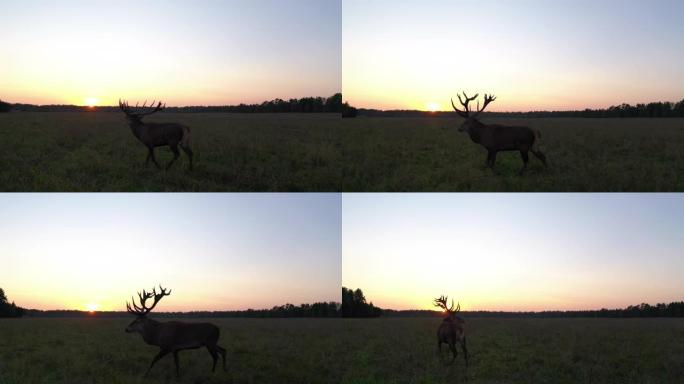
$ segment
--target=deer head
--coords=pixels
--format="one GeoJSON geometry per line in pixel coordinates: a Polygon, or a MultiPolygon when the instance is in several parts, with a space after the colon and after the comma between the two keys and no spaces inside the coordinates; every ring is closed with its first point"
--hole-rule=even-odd
{"type": "Polygon", "coordinates": [[[440,298],[434,298],[434,305],[441,308],[445,311],[447,319],[452,319],[455,317],[456,313],[460,312],[460,302],[454,310],[453,298],[451,301],[451,306],[447,307],[448,296],[441,295],[440,298]]]}
{"type": "Polygon", "coordinates": [[[132,122],[141,122],[142,117],[148,115],[155,113],[166,107],[160,100],[155,107],[155,100],[147,107],[147,101],[144,102],[143,106],[139,107],[137,102],[135,107],[130,107],[127,101],[122,102],[119,98],[119,106],[121,110],[125,113],[127,118],[132,122]]]}
{"type": "Polygon", "coordinates": [[[140,306],[137,305],[132,296],[132,306],[126,301],[127,312],[136,316],[135,320],[126,327],[126,332],[141,332],[144,325],[147,320],[146,315],[150,313],[162,298],[171,294],[170,290],[168,291],[160,286],[160,293],[157,293],[154,287],[152,292],[143,291],[137,293],[139,298],[140,306]],[[146,307],[146,303],[151,297],[154,301],[150,307],[146,307]]]}
{"type": "Polygon", "coordinates": [[[478,99],[477,109],[473,114],[469,107],[469,103],[479,97],[479,93],[472,97],[468,97],[463,91],[463,95],[466,101],[462,99],[460,94],[456,94],[459,100],[464,109],[460,110],[456,107],[452,97],[451,102],[453,108],[459,115],[465,119],[465,120],[458,129],[461,132],[469,132],[474,127],[476,119],[489,103],[497,99],[494,95],[484,95],[484,102],[481,109],[478,99]]]}

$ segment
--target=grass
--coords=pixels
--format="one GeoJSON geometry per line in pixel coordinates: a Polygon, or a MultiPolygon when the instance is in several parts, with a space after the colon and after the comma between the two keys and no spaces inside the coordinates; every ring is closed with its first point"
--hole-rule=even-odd
{"type": "MultiPolygon", "coordinates": [[[[169,171],[159,171],[151,165],[145,166],[146,148],[133,137],[122,114],[110,112],[78,113],[18,113],[0,114],[0,141],[5,149],[0,155],[0,191],[391,191],[684,191],[684,119],[589,119],[557,118],[523,119],[487,119],[486,122],[529,125],[542,131],[542,148],[549,160],[548,170],[532,155],[527,175],[516,175],[522,163],[517,152],[499,153],[495,173],[484,166],[486,151],[456,130],[459,120],[448,118],[373,118],[341,119],[336,114],[233,114],[213,113],[181,114],[167,113],[149,117],[149,121],[177,121],[191,126],[196,165],[194,172],[188,172],[186,155],[169,171]]],[[[172,154],[168,148],[158,148],[157,155],[162,165],[171,160],[172,154]]]]}
{"type": "Polygon", "coordinates": [[[228,350],[226,371],[211,372],[211,358],[205,348],[180,352],[181,377],[176,379],[172,355],[165,357],[155,365],[148,377],[143,376],[158,348],[144,344],[140,335],[123,333],[130,319],[66,318],[0,319],[0,384],[37,383],[304,383],[341,383],[350,384],[397,383],[680,383],[684,373],[684,319],[465,319],[470,362],[467,370],[460,353],[454,364],[445,365],[437,354],[435,334],[440,318],[322,319],[210,319],[221,328],[220,344],[228,350]]]}
{"type": "Polygon", "coordinates": [[[0,319],[0,384],[48,383],[168,383],[331,383],[331,378],[340,377],[342,367],[333,356],[345,340],[335,336],[340,334],[344,324],[341,319],[213,319],[207,320],[220,326],[221,334],[219,344],[228,350],[226,373],[220,369],[220,361],[215,374],[211,372],[212,359],[206,349],[182,351],[179,355],[181,376],[176,380],[172,354],[157,362],[147,378],[143,376],[158,348],[145,344],[140,335],[123,333],[130,319],[63,318],[59,319],[37,318],[0,319]]]}
{"type": "Polygon", "coordinates": [[[466,319],[466,332],[471,365],[466,369],[461,352],[453,365],[445,365],[436,354],[436,330],[441,320],[437,318],[380,318],[371,320],[349,320],[346,332],[352,345],[359,346],[343,360],[346,367],[341,383],[594,383],[680,383],[684,374],[684,319],[466,319]]]}
{"type": "Polygon", "coordinates": [[[521,177],[516,175],[522,164],[519,152],[503,152],[498,155],[495,173],[485,167],[486,152],[484,148],[472,142],[466,134],[456,131],[461,119],[445,118],[379,118],[362,117],[355,119],[343,119],[342,164],[343,191],[642,191],[684,191],[684,119],[595,119],[561,118],[517,119],[507,118],[487,119],[483,122],[516,125],[527,125],[540,130],[542,134],[541,147],[548,157],[550,168],[544,169],[539,161],[531,155],[528,173],[521,177]]]}
{"type": "MultiPolygon", "coordinates": [[[[335,114],[260,114],[188,113],[182,114],[166,113],[148,117],[148,121],[173,121],[183,123],[191,127],[192,146],[195,153],[195,170],[188,173],[185,154],[169,171],[159,171],[152,164],[144,166],[147,150],[132,134],[122,113],[94,112],[64,113],[12,113],[0,114],[0,141],[4,149],[0,154],[0,190],[5,191],[338,191],[341,187],[341,170],[339,166],[340,118],[335,114]]],[[[167,148],[157,148],[157,157],[162,166],[172,159],[172,152],[167,148]]]]}

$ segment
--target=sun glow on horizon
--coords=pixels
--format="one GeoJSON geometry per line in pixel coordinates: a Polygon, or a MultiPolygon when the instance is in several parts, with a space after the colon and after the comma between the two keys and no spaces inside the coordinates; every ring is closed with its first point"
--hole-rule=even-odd
{"type": "Polygon", "coordinates": [[[98,105],[99,103],[99,99],[94,97],[89,97],[84,100],[87,107],[92,108],[98,105]]]}
{"type": "Polygon", "coordinates": [[[87,303],[85,307],[88,312],[92,313],[96,312],[99,308],[99,304],[95,303],[87,303]]]}
{"type": "Polygon", "coordinates": [[[428,102],[426,105],[426,107],[427,111],[432,112],[436,112],[440,110],[440,106],[438,103],[434,102],[428,102]]]}
{"type": "Polygon", "coordinates": [[[399,6],[388,0],[345,0],[343,11],[343,93],[346,101],[355,107],[382,109],[424,109],[426,100],[438,100],[450,111],[449,98],[464,90],[470,93],[492,93],[500,97],[486,110],[491,111],[577,110],[588,108],[605,108],[623,103],[635,104],[662,101],[679,102],[682,98],[684,53],[671,47],[679,46],[675,36],[682,36],[684,27],[674,15],[681,15],[684,5],[674,0],[657,9],[644,2],[629,1],[617,9],[609,2],[577,1],[592,9],[591,18],[574,2],[546,2],[534,0],[520,4],[498,0],[485,3],[473,1],[446,1],[406,2],[399,6]],[[454,20],[459,20],[459,28],[468,32],[468,38],[454,40],[454,20]],[[649,54],[634,54],[633,46],[648,46],[649,54]]]}

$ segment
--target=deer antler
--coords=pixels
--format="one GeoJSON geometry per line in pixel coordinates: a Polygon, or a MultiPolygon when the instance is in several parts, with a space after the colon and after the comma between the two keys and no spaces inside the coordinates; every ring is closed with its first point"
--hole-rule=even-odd
{"type": "Polygon", "coordinates": [[[434,301],[434,305],[441,308],[447,312],[450,313],[456,313],[460,311],[460,301],[458,304],[455,310],[454,309],[454,303],[452,298],[451,302],[451,306],[447,307],[448,296],[441,295],[440,298],[435,298],[434,301]]]}
{"type": "MultiPolygon", "coordinates": [[[[473,112],[469,108],[469,102],[475,100],[479,95],[479,93],[472,97],[468,97],[463,91],[463,94],[465,101],[462,99],[460,94],[456,94],[459,100],[464,109],[463,111],[458,109],[455,105],[453,99],[451,99],[451,103],[454,110],[462,117],[467,118],[470,116],[470,112],[473,112]]],[[[474,117],[478,116],[487,106],[490,103],[496,99],[495,95],[490,95],[484,94],[484,104],[480,110],[480,104],[478,99],[477,104],[477,109],[473,116],[474,117]]]]}
{"type": "Polygon", "coordinates": [[[468,97],[464,91],[463,93],[464,98],[465,96],[465,103],[462,98],[460,94],[457,94],[458,99],[464,109],[463,111],[459,110],[455,105],[453,101],[453,97],[451,100],[451,103],[454,110],[461,116],[465,118],[469,116],[470,111],[468,106],[469,102],[470,102],[476,99],[479,95],[479,93],[472,97],[468,97]]]}
{"type": "Polygon", "coordinates": [[[140,117],[152,114],[161,110],[166,107],[160,100],[155,107],[155,100],[147,107],[147,99],[144,103],[140,108],[136,102],[136,106],[132,108],[129,106],[128,102],[124,100],[123,102],[119,98],[119,107],[126,115],[131,116],[140,117]]]}
{"type": "Polygon", "coordinates": [[[486,108],[488,104],[495,100],[496,100],[496,96],[492,95],[489,95],[485,94],[484,97],[484,103],[481,109],[479,107],[479,100],[478,103],[477,111],[474,116],[476,116],[480,114],[486,108]]]}
{"type": "Polygon", "coordinates": [[[133,308],[131,308],[131,305],[126,301],[127,311],[131,314],[139,316],[144,316],[148,314],[157,304],[163,297],[171,294],[171,290],[167,291],[159,285],[160,292],[158,295],[154,287],[152,292],[147,292],[143,289],[142,293],[138,292],[139,302],[140,300],[140,306],[137,305],[132,297],[131,299],[133,308]],[[146,300],[152,298],[153,298],[154,302],[151,307],[146,307],[146,300]]]}

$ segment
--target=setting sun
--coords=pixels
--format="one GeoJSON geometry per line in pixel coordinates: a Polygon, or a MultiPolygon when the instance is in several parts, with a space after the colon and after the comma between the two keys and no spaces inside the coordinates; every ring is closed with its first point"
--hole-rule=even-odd
{"type": "Polygon", "coordinates": [[[440,110],[440,106],[438,103],[434,102],[430,102],[426,104],[426,106],[427,110],[431,112],[435,112],[439,110],[440,110]]]}
{"type": "Polygon", "coordinates": [[[86,310],[89,312],[94,312],[98,310],[99,306],[98,304],[94,303],[88,303],[90,304],[86,304],[86,310]]]}
{"type": "Polygon", "coordinates": [[[90,97],[85,99],[85,105],[89,107],[95,107],[97,104],[98,106],[99,101],[98,99],[93,97],[90,97]]]}

